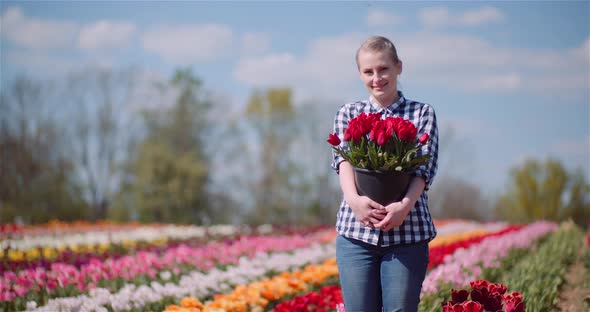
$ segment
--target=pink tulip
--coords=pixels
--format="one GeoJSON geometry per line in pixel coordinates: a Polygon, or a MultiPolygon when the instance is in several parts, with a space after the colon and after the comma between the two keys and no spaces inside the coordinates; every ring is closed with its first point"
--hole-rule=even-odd
{"type": "Polygon", "coordinates": [[[24,297],[27,293],[28,292],[28,288],[20,285],[16,285],[14,288],[14,292],[20,297],[24,297]]]}
{"type": "Polygon", "coordinates": [[[7,291],[0,293],[0,302],[5,301],[7,302],[10,301],[14,300],[16,296],[13,292],[7,291]]]}

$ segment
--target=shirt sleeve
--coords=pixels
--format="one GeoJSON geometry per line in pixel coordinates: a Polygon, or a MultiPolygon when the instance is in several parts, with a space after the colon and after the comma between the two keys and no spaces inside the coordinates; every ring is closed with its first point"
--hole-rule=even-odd
{"type": "Polygon", "coordinates": [[[427,192],[432,184],[433,179],[436,174],[438,167],[437,163],[438,159],[438,131],[436,118],[434,110],[430,105],[424,104],[420,116],[418,135],[425,133],[429,134],[429,141],[418,150],[417,155],[424,155],[428,154],[431,155],[428,164],[418,167],[413,174],[415,176],[422,177],[426,183],[425,189],[427,192]]]}
{"type": "MultiPolygon", "coordinates": [[[[344,132],[348,125],[349,119],[349,114],[345,104],[343,105],[337,113],[334,120],[334,133],[340,138],[341,142],[340,147],[346,149],[347,145],[344,141],[344,132]]],[[[331,167],[335,170],[338,175],[339,173],[339,164],[345,160],[342,156],[337,153],[332,149],[332,160],[331,167]]]]}

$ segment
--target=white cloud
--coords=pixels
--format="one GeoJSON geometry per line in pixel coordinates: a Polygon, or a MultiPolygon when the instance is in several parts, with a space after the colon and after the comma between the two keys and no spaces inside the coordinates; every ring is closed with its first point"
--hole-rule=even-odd
{"type": "MultiPolygon", "coordinates": [[[[586,40],[577,47],[546,51],[534,49],[525,49],[503,48],[479,37],[464,35],[454,35],[436,32],[402,34],[396,37],[389,35],[396,45],[400,57],[404,63],[404,71],[401,77],[403,84],[440,87],[471,92],[510,92],[515,91],[546,92],[550,93],[559,90],[587,90],[590,84],[589,61],[584,55],[588,50],[590,40],[586,40]]],[[[359,84],[354,57],[356,50],[366,36],[361,34],[352,33],[339,36],[319,38],[309,44],[305,53],[301,56],[290,53],[266,55],[241,59],[234,71],[234,78],[250,87],[291,86],[300,94],[328,97],[335,95],[344,99],[353,99],[363,87],[359,84]]]]}
{"type": "Polygon", "coordinates": [[[81,66],[69,59],[61,58],[43,51],[7,51],[5,54],[7,63],[18,67],[22,69],[26,72],[38,76],[42,76],[45,74],[57,75],[64,74],[81,66]]]}
{"type": "Polygon", "coordinates": [[[318,96],[325,98],[348,98],[352,96],[354,87],[357,86],[358,75],[354,61],[356,50],[362,42],[363,37],[358,34],[352,34],[337,37],[323,38],[315,40],[309,44],[307,52],[304,56],[298,57],[290,53],[280,53],[254,57],[244,58],[240,60],[233,73],[234,78],[250,87],[266,87],[289,86],[295,88],[295,102],[299,102],[300,99],[318,96]]]}
{"type": "Polygon", "coordinates": [[[481,75],[478,80],[466,79],[462,82],[465,90],[474,91],[484,91],[507,90],[514,90],[519,88],[522,84],[522,80],[521,76],[517,73],[505,73],[507,74],[491,75],[481,75]]]}
{"type": "Polygon", "coordinates": [[[35,49],[56,48],[68,48],[74,45],[77,33],[78,25],[74,23],[43,20],[36,19],[25,16],[19,7],[9,7],[4,12],[0,18],[0,31],[2,36],[11,41],[23,47],[35,49]]]}
{"type": "Polygon", "coordinates": [[[386,11],[382,9],[370,9],[367,18],[367,22],[368,26],[390,26],[400,24],[406,20],[403,16],[396,15],[392,13],[386,11]]]}
{"type": "Polygon", "coordinates": [[[136,26],[132,23],[124,22],[100,21],[93,24],[87,25],[82,28],[79,35],[79,39],[78,46],[83,49],[94,50],[104,48],[116,48],[128,45],[136,30],[136,26]]]}
{"type": "Polygon", "coordinates": [[[504,14],[496,8],[489,6],[484,6],[478,9],[455,14],[450,12],[446,7],[431,7],[423,9],[418,16],[419,20],[425,25],[431,27],[454,26],[467,26],[465,27],[477,26],[489,23],[500,22],[504,20],[504,14]]]}
{"type": "Polygon", "coordinates": [[[488,6],[484,6],[477,10],[464,12],[463,14],[459,16],[458,22],[462,25],[471,26],[476,26],[488,23],[499,22],[504,20],[504,14],[497,9],[493,7],[488,6]]]}
{"type": "Polygon", "coordinates": [[[143,45],[146,50],[157,54],[169,63],[176,64],[181,64],[192,63],[216,60],[228,53],[231,49],[233,36],[232,31],[227,25],[207,24],[205,25],[161,26],[153,29],[144,34],[143,39],[143,45]]]}
{"type": "Polygon", "coordinates": [[[433,7],[429,8],[425,8],[420,12],[418,17],[421,22],[427,26],[443,26],[451,22],[451,16],[446,7],[433,7]]]}
{"type": "Polygon", "coordinates": [[[590,135],[581,140],[572,140],[556,144],[551,148],[551,152],[556,153],[571,155],[585,155],[587,159],[590,155],[590,135]]]}
{"type": "Polygon", "coordinates": [[[254,87],[261,86],[284,86],[296,83],[301,73],[298,69],[299,67],[298,62],[292,54],[286,53],[281,54],[273,54],[262,57],[242,59],[239,63],[234,71],[234,76],[237,80],[254,87]]]}
{"type": "Polygon", "coordinates": [[[588,52],[589,40],[585,40],[579,47],[553,50],[503,48],[477,37],[430,32],[404,35],[397,40],[399,56],[404,62],[404,72],[401,78],[412,82],[450,87],[470,91],[506,91],[519,89],[552,92],[556,90],[583,90],[588,88],[590,76],[590,61],[583,54],[588,52]]]}
{"type": "Polygon", "coordinates": [[[241,50],[243,54],[248,55],[259,55],[265,53],[270,49],[271,45],[271,38],[269,34],[265,33],[247,33],[242,36],[241,41],[241,50]]]}
{"type": "Polygon", "coordinates": [[[487,137],[498,137],[502,135],[502,129],[493,124],[480,119],[448,118],[441,120],[441,129],[445,129],[444,133],[448,136],[447,140],[460,142],[463,141],[486,136],[487,137]]]}

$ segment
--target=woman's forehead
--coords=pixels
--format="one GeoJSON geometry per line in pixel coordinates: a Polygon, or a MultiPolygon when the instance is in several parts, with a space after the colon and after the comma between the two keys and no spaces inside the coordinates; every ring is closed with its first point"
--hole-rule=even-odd
{"type": "Polygon", "coordinates": [[[394,63],[390,55],[384,51],[380,51],[360,50],[358,57],[359,67],[369,67],[385,65],[390,65],[394,63]]]}

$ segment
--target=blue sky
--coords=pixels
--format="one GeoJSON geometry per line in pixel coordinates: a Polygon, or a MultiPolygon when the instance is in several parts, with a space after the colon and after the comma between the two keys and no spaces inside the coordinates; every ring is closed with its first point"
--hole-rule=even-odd
{"type": "Polygon", "coordinates": [[[141,67],[150,79],[165,78],[178,66],[191,65],[195,73],[203,79],[206,87],[229,102],[238,111],[253,88],[289,86],[294,90],[296,103],[313,102],[324,109],[329,117],[345,102],[367,98],[356,71],[353,54],[368,35],[385,35],[395,42],[404,65],[400,86],[408,98],[432,104],[436,111],[441,130],[444,134],[453,133],[453,139],[441,161],[441,173],[456,175],[478,184],[486,194],[503,190],[509,169],[527,158],[545,159],[550,156],[559,159],[570,169],[580,169],[590,177],[590,2],[527,2],[192,2],[158,2],[138,1],[116,2],[21,2],[1,1],[0,5],[1,21],[1,83],[5,84],[20,72],[42,79],[56,77],[90,64],[118,68],[132,65],[141,67]]]}

